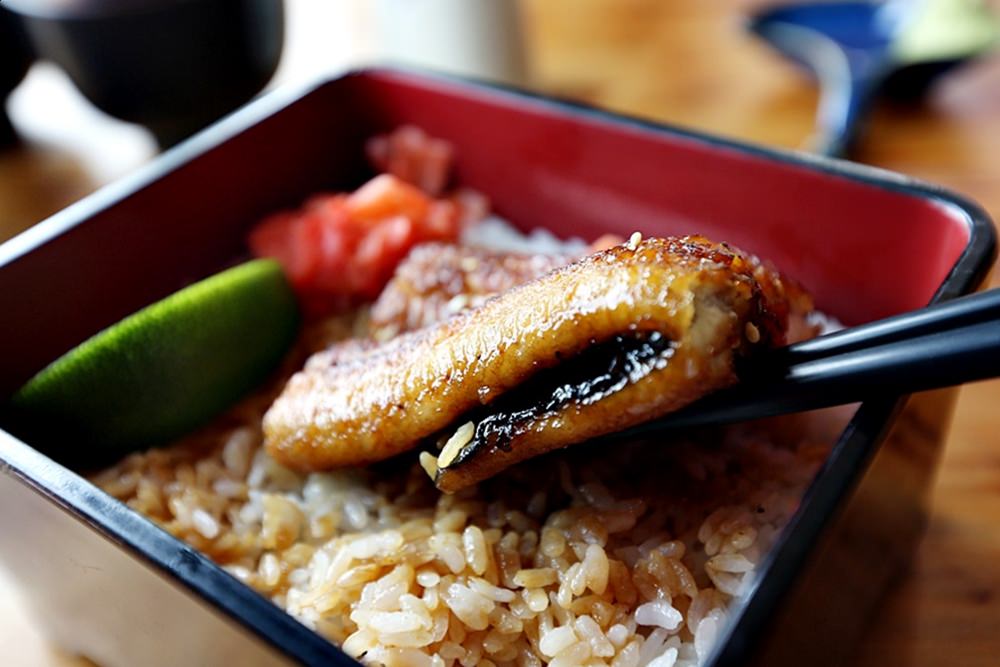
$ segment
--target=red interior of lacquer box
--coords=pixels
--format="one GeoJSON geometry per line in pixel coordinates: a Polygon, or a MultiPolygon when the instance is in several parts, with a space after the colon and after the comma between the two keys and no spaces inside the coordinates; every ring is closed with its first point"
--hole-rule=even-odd
{"type": "MultiPolygon", "coordinates": [[[[492,198],[497,212],[522,228],[544,226],[559,234],[592,239],[609,230],[626,235],[637,229],[648,235],[699,233],[733,243],[769,259],[816,294],[819,306],[850,325],[926,304],[968,242],[970,232],[965,220],[936,202],[694,138],[606,120],[597,112],[556,110],[552,103],[496,90],[395,72],[374,72],[333,81],[202,154],[195,141],[166,156],[128,186],[122,200],[112,191],[50,220],[46,229],[67,228],[67,232],[0,269],[0,310],[14,326],[0,327],[0,395],[8,393],[49,361],[85,337],[184,284],[212,272],[245,252],[243,241],[247,228],[269,211],[296,204],[316,190],[352,187],[368,176],[360,147],[368,135],[411,122],[455,143],[458,155],[458,182],[482,190],[492,198]]],[[[214,129],[201,138],[206,144],[225,130],[214,129]]]]}
{"type": "Polygon", "coordinates": [[[493,195],[499,212],[524,227],[545,226],[559,233],[595,237],[608,230],[640,230],[648,234],[705,234],[767,257],[814,292],[822,306],[851,325],[926,305],[970,239],[968,224],[937,204],[835,176],[678,136],[657,134],[638,127],[611,126],[590,115],[565,116],[537,101],[503,100],[493,91],[464,91],[448,84],[421,86],[391,75],[349,82],[354,100],[371,106],[383,127],[410,121],[459,145],[459,178],[493,195]]]}

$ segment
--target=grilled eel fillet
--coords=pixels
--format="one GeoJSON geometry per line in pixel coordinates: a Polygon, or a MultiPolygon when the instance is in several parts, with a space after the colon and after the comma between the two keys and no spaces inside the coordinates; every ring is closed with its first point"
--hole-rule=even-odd
{"type": "Polygon", "coordinates": [[[349,341],[315,354],[291,380],[264,418],[265,446],[276,460],[298,470],[317,470],[376,462],[433,441],[447,442],[437,458],[425,453],[420,459],[440,489],[452,493],[529,457],[628,427],[669,413],[712,391],[736,382],[734,359],[752,347],[783,344],[789,308],[785,285],[777,274],[735,250],[700,237],[679,237],[630,243],[591,255],[437,324],[378,343],[374,341],[349,341]]]}

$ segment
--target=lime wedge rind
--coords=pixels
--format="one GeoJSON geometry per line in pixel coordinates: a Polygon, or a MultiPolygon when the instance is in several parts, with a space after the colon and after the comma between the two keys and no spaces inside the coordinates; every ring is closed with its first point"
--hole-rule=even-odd
{"type": "Polygon", "coordinates": [[[88,339],[43,369],[12,397],[10,405],[17,433],[46,450],[86,457],[96,451],[118,453],[164,444],[202,425],[264,381],[273,372],[294,341],[298,328],[298,309],[294,295],[277,261],[256,259],[197,282],[137,312],[88,339]]]}

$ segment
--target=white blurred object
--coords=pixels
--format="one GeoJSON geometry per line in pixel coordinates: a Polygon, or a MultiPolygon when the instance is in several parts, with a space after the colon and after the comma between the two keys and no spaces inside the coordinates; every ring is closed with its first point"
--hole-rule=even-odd
{"type": "Polygon", "coordinates": [[[156,154],[157,148],[151,134],[140,126],[126,123],[107,115],[89,104],[63,71],[50,62],[39,62],[32,67],[22,84],[12,93],[8,101],[8,110],[12,121],[20,135],[29,142],[49,147],[56,147],[77,159],[96,184],[107,183],[131,171],[156,154]]]}
{"type": "Polygon", "coordinates": [[[514,0],[377,0],[374,4],[375,49],[378,59],[507,83],[523,83],[525,76],[525,57],[518,3],[514,0]]]}

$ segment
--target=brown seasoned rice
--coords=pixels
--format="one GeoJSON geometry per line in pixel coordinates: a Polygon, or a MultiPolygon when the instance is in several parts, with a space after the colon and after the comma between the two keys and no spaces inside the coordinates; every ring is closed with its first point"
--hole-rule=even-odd
{"type": "MultiPolygon", "coordinates": [[[[444,496],[435,490],[416,456],[361,469],[301,475],[276,464],[261,447],[260,418],[278,385],[250,399],[209,428],[172,447],[133,455],[95,477],[96,484],[202,551],[311,628],[369,664],[451,667],[455,665],[592,665],[678,667],[697,665],[712,647],[734,598],[743,592],[829,449],[824,441],[803,437],[795,420],[776,421],[770,429],[743,427],[716,431],[685,441],[617,446],[611,450],[582,446],[529,461],[462,493],[444,496]]],[[[346,337],[358,325],[349,317],[330,320],[312,340],[346,337]]]]}

